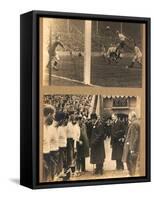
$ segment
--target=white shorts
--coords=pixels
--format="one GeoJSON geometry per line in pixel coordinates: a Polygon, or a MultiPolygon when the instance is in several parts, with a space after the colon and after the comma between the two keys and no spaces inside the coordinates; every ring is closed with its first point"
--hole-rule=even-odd
{"type": "Polygon", "coordinates": [[[132,61],[135,62],[135,61],[139,63],[143,62],[142,61],[142,56],[141,56],[136,55],[134,56],[132,61]]]}
{"type": "Polygon", "coordinates": [[[60,59],[60,58],[57,52],[56,51],[55,57],[54,55],[55,60],[59,61],[60,59]]]}
{"type": "Polygon", "coordinates": [[[101,56],[102,56],[106,57],[107,55],[107,53],[105,52],[101,52],[101,56]]]}

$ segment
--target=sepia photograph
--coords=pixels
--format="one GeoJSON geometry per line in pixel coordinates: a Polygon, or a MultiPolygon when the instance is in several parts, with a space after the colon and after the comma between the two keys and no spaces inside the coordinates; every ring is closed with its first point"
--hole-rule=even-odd
{"type": "Polygon", "coordinates": [[[143,59],[145,59],[145,24],[141,23],[124,22],[120,22],[105,20],[86,20],[70,19],[48,18],[40,18],[40,51],[42,82],[44,86],[88,86],[115,87],[138,88],[142,88],[142,79],[143,69],[145,66],[143,59]]]}
{"type": "Polygon", "coordinates": [[[138,96],[119,96],[91,95],[59,95],[47,94],[43,96],[42,121],[42,133],[40,139],[41,148],[40,149],[40,182],[55,182],[103,179],[111,179],[118,178],[139,177],[145,175],[145,157],[144,135],[143,126],[144,122],[141,116],[141,98],[138,96]]]}
{"type": "Polygon", "coordinates": [[[22,113],[21,118],[22,129],[21,136],[21,152],[21,174],[23,185],[27,185],[32,188],[46,188],[93,185],[116,184],[150,181],[150,74],[150,20],[149,18],[73,13],[65,13],[45,11],[35,11],[22,16],[21,43],[21,73],[22,77],[21,92],[21,102],[22,113]],[[28,119],[28,124],[24,122],[28,119]]]}

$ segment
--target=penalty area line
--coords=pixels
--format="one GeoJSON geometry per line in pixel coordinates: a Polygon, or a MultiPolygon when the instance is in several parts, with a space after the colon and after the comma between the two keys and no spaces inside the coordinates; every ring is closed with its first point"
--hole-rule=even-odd
{"type": "Polygon", "coordinates": [[[77,80],[65,77],[61,76],[54,75],[50,75],[54,78],[57,78],[65,80],[72,82],[73,82],[85,85],[85,86],[89,86],[94,87],[101,88],[103,87],[98,85],[92,84],[87,84],[82,81],[77,80]]]}
{"type": "MultiPolygon", "coordinates": [[[[51,75],[52,77],[54,77],[54,78],[59,78],[59,79],[67,80],[68,81],[79,83],[84,85],[86,85],[83,81],[79,81],[79,80],[71,79],[71,78],[67,78],[62,76],[57,76],[57,75],[51,75]]],[[[88,85],[88,84],[87,85],[88,85]]]]}

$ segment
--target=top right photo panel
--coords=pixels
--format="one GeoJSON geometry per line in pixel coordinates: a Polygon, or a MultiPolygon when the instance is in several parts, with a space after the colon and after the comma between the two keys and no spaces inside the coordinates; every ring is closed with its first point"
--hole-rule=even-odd
{"type": "Polygon", "coordinates": [[[41,51],[41,66],[43,74],[43,85],[50,86],[50,85],[61,86],[85,86],[90,85],[90,86],[113,87],[142,88],[142,77],[144,77],[145,57],[145,24],[137,22],[125,22],[103,21],[72,19],[43,18],[40,24],[41,41],[40,45],[41,51]]]}
{"type": "Polygon", "coordinates": [[[133,88],[137,87],[142,87],[142,76],[144,64],[143,65],[144,60],[143,60],[145,52],[145,32],[144,34],[145,29],[143,24],[135,23],[110,22],[106,21],[106,22],[102,21],[93,21],[92,24],[92,43],[91,50],[92,48],[91,61],[91,84],[107,87],[129,87],[133,88]]]}

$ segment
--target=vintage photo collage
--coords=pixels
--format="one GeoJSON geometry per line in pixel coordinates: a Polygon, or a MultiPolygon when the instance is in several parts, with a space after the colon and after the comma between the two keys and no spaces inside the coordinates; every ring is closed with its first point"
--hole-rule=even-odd
{"type": "Polygon", "coordinates": [[[104,179],[124,178],[145,176],[145,170],[146,161],[145,152],[145,93],[145,36],[145,24],[132,22],[104,20],[90,20],[62,18],[51,18],[41,17],[39,23],[39,54],[40,64],[39,68],[40,72],[40,104],[39,161],[39,179],[40,183],[47,182],[56,182],[104,179]]]}

